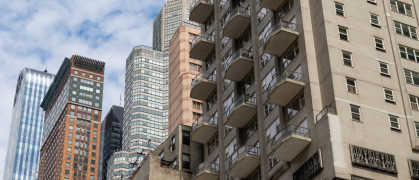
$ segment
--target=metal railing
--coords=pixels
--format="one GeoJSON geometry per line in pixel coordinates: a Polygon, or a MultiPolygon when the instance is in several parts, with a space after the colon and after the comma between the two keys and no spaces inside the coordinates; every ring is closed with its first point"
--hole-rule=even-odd
{"type": "Polygon", "coordinates": [[[272,89],[275,85],[276,84],[281,82],[286,79],[290,79],[300,81],[302,81],[302,74],[298,72],[286,70],[284,70],[284,71],[279,74],[278,74],[274,76],[266,89],[269,95],[271,93],[272,89]]]}
{"type": "Polygon", "coordinates": [[[237,50],[226,59],[223,64],[224,70],[228,69],[228,68],[232,63],[233,61],[239,57],[243,57],[248,58],[252,60],[253,60],[253,52],[248,50],[243,49],[239,49],[237,50]]]}
{"type": "Polygon", "coordinates": [[[203,171],[207,170],[211,172],[214,172],[219,173],[219,164],[207,162],[202,162],[204,163],[199,164],[197,168],[192,172],[192,178],[196,177],[195,176],[203,171]]]}
{"type": "Polygon", "coordinates": [[[218,118],[217,117],[209,116],[204,116],[206,115],[202,116],[195,120],[195,121],[192,125],[192,131],[193,131],[200,125],[204,123],[212,124],[213,125],[217,125],[218,118]]]}
{"type": "Polygon", "coordinates": [[[287,137],[294,134],[300,136],[307,137],[309,138],[310,136],[309,129],[306,129],[308,128],[293,125],[289,125],[286,127],[278,132],[272,140],[272,145],[271,143],[272,148],[276,148],[277,147],[279,142],[286,137],[287,137]]]}
{"type": "Polygon", "coordinates": [[[173,169],[177,168],[177,165],[174,165],[173,162],[175,161],[169,161],[161,159],[161,167],[164,167],[173,169]]]}
{"type": "Polygon", "coordinates": [[[231,155],[229,159],[229,165],[231,169],[231,165],[235,163],[239,157],[240,157],[247,154],[255,156],[260,156],[260,154],[259,147],[249,146],[244,146],[240,148],[232,154],[231,155]]]}
{"type": "Polygon", "coordinates": [[[191,4],[190,9],[191,10],[196,7],[196,5],[200,4],[198,3],[203,3],[212,4],[213,5],[214,4],[214,0],[196,0],[191,4]]]}
{"type": "Polygon", "coordinates": [[[275,32],[279,29],[284,28],[289,30],[296,31],[297,27],[298,26],[294,23],[280,20],[277,24],[271,26],[265,33],[263,37],[263,42],[262,40],[263,45],[269,37],[275,32]]]}
{"type": "Polygon", "coordinates": [[[322,118],[328,114],[336,114],[336,110],[335,108],[330,106],[327,106],[321,110],[316,116],[316,122],[320,121],[322,118]]]}
{"type": "Polygon", "coordinates": [[[244,94],[243,95],[232,101],[234,102],[226,109],[224,113],[225,113],[225,117],[227,118],[236,107],[243,104],[247,104],[256,105],[256,98],[254,97],[249,97],[248,95],[244,94]]]}
{"type": "Polygon", "coordinates": [[[239,15],[242,14],[240,15],[250,16],[250,9],[248,8],[246,8],[238,6],[229,11],[224,19],[223,23],[222,21],[222,27],[220,28],[224,29],[227,23],[230,19],[232,17],[237,14],[239,15]]]}
{"type": "Polygon", "coordinates": [[[201,35],[196,36],[193,40],[191,44],[191,48],[190,46],[191,50],[200,40],[207,40],[213,42],[215,41],[215,36],[210,34],[204,33],[199,34],[201,35]]]}
{"type": "Polygon", "coordinates": [[[193,88],[197,83],[198,82],[204,79],[211,81],[216,82],[216,76],[214,74],[204,73],[203,72],[197,75],[196,76],[192,81],[191,88],[193,88]]]}

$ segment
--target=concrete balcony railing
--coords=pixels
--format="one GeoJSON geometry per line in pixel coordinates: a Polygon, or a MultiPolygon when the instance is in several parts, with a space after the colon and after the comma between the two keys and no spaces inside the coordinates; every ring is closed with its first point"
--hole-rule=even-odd
{"type": "Polygon", "coordinates": [[[275,11],[279,9],[279,7],[287,0],[261,0],[260,2],[260,6],[264,8],[270,9],[275,11]]]}
{"type": "Polygon", "coordinates": [[[223,36],[228,37],[233,39],[237,39],[242,36],[242,35],[247,29],[250,24],[250,10],[247,8],[240,7],[236,7],[231,10],[228,13],[222,25],[223,32],[223,36]]]}
{"type": "Polygon", "coordinates": [[[267,89],[268,99],[268,103],[278,105],[284,107],[286,107],[299,93],[305,86],[305,84],[302,80],[302,74],[300,73],[286,70],[281,73],[275,76],[269,84],[268,88],[267,89]]]}
{"type": "Polygon", "coordinates": [[[214,43],[215,38],[214,35],[206,34],[207,33],[202,33],[198,36],[196,36],[192,42],[190,50],[190,58],[205,61],[206,59],[213,50],[214,50],[215,46],[215,41],[214,43]]]}
{"type": "Polygon", "coordinates": [[[336,115],[337,113],[336,112],[336,108],[329,106],[327,106],[321,110],[316,116],[316,122],[320,121],[322,119],[329,114],[331,114],[336,115]]]}
{"type": "Polygon", "coordinates": [[[234,176],[234,177],[245,178],[249,176],[260,164],[260,152],[258,147],[247,146],[243,146],[233,153],[228,160],[229,160],[229,170],[230,174],[234,176]]]}
{"type": "Polygon", "coordinates": [[[191,5],[189,17],[190,20],[197,22],[201,24],[205,23],[205,22],[214,10],[214,0],[195,0],[193,4],[191,5]]]}
{"type": "Polygon", "coordinates": [[[234,81],[239,82],[245,78],[246,76],[253,67],[253,52],[243,49],[238,49],[238,50],[225,60],[223,65],[225,73],[225,78],[234,81]]]}
{"type": "Polygon", "coordinates": [[[216,134],[217,130],[217,124],[218,118],[214,117],[206,116],[202,116],[196,120],[195,121],[192,125],[192,131],[191,135],[192,141],[197,142],[203,144],[205,144],[216,134]]]}
{"type": "Polygon", "coordinates": [[[206,101],[216,88],[216,77],[214,74],[200,73],[192,80],[191,88],[191,92],[190,97],[196,99],[204,101],[206,101]]]}
{"type": "Polygon", "coordinates": [[[278,24],[271,26],[265,34],[263,38],[264,48],[264,53],[266,53],[277,56],[282,56],[286,51],[293,43],[293,42],[298,38],[299,34],[296,30],[296,25],[297,24],[284,21],[280,21],[278,24]]]}
{"type": "Polygon", "coordinates": [[[308,129],[303,127],[292,125],[290,125],[285,128],[278,132],[278,133],[272,140],[272,157],[283,161],[290,162],[306,148],[311,142],[310,134],[308,129]]]}
{"type": "Polygon", "coordinates": [[[240,128],[242,128],[250,122],[256,114],[257,113],[256,108],[256,98],[252,97],[246,97],[246,95],[242,95],[233,101],[233,102],[225,111],[225,113],[226,125],[235,127],[240,128]]]}
{"type": "Polygon", "coordinates": [[[192,179],[195,180],[210,180],[219,179],[219,164],[206,162],[202,162],[204,163],[199,164],[197,168],[192,172],[192,179]]]}

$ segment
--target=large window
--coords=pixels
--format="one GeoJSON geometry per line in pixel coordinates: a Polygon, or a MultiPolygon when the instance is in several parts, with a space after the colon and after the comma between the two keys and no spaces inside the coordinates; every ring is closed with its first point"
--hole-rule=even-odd
{"type": "Polygon", "coordinates": [[[351,111],[351,114],[352,120],[360,122],[362,122],[360,107],[355,105],[352,105],[351,103],[350,107],[351,111]]]}
{"type": "Polygon", "coordinates": [[[391,128],[393,129],[400,130],[400,126],[398,117],[397,116],[389,115],[390,125],[391,128]]]}
{"type": "Polygon", "coordinates": [[[400,56],[405,59],[411,60],[412,61],[419,62],[419,50],[418,50],[408,47],[400,45],[399,46],[400,56]]]}
{"type": "Polygon", "coordinates": [[[348,92],[355,94],[357,93],[356,82],[356,80],[351,78],[346,77],[348,78],[346,78],[347,88],[348,92]]]}
{"type": "Polygon", "coordinates": [[[412,8],[413,7],[409,4],[404,3],[399,1],[394,0],[390,0],[391,10],[395,12],[396,12],[409,16],[413,17],[412,8]]]}
{"type": "Polygon", "coordinates": [[[412,109],[413,110],[419,111],[419,97],[411,95],[409,95],[409,97],[412,109]]]}
{"type": "Polygon", "coordinates": [[[349,41],[348,33],[348,29],[346,27],[338,26],[339,34],[340,39],[342,40],[349,41]]]}
{"type": "Polygon", "coordinates": [[[409,25],[394,21],[395,29],[395,30],[397,34],[406,36],[413,39],[418,39],[417,35],[417,31],[415,27],[409,25]]]}
{"type": "Polygon", "coordinates": [[[345,16],[344,11],[344,4],[336,2],[335,3],[336,15],[343,16],[345,16]]]}
{"type": "Polygon", "coordinates": [[[417,72],[412,71],[405,69],[404,70],[406,83],[415,85],[419,85],[419,73],[417,72]]]}

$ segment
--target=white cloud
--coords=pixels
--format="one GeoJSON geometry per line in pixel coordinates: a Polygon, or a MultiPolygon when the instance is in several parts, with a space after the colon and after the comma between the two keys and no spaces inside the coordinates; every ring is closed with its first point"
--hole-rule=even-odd
{"type": "Polygon", "coordinates": [[[151,45],[152,33],[152,22],[154,17],[160,10],[165,0],[62,0],[58,1],[48,0],[39,1],[33,0],[22,0],[10,1],[0,0],[0,94],[0,111],[3,121],[0,130],[0,177],[2,177],[10,126],[12,106],[17,77],[22,68],[27,67],[42,70],[47,66],[50,73],[56,73],[64,58],[76,54],[88,57],[106,62],[103,111],[105,115],[113,103],[119,105],[119,94],[123,93],[125,68],[125,61],[133,47],[137,45],[151,45]]]}

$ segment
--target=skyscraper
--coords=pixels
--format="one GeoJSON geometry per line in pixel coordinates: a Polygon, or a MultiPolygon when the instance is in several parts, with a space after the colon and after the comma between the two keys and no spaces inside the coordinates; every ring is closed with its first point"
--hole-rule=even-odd
{"type": "Polygon", "coordinates": [[[99,159],[99,148],[101,125],[101,113],[105,63],[78,55],[74,55],[70,58],[65,58],[50,87],[42,102],[41,106],[45,111],[45,117],[39,169],[39,179],[43,180],[58,179],[97,179],[99,159]]]}
{"type": "Polygon", "coordinates": [[[41,102],[49,87],[55,75],[46,72],[27,68],[24,68],[20,73],[18,78],[14,100],[9,138],[4,171],[3,180],[16,179],[36,179],[38,171],[43,123],[44,117],[44,112],[40,106],[41,102]]]}
{"type": "Polygon", "coordinates": [[[219,1],[197,0],[190,13],[190,19],[201,23],[201,33],[192,43],[190,57],[203,61],[203,70],[208,76],[196,79],[191,88],[191,97],[204,101],[204,118],[191,133],[191,140],[202,143],[206,151],[201,165],[197,167],[194,179],[203,179],[217,173],[219,179],[268,179],[293,180],[316,179],[419,179],[419,114],[418,110],[419,94],[419,47],[417,32],[419,11],[417,0],[364,0],[338,0],[334,1],[316,0],[223,0],[219,1]],[[208,169],[206,164],[219,162],[219,169],[208,169]]]}
{"type": "Polygon", "coordinates": [[[106,179],[107,171],[107,161],[112,154],[117,151],[122,149],[122,137],[123,111],[123,107],[113,105],[101,123],[101,131],[100,146],[99,179],[106,179]]]}
{"type": "Polygon", "coordinates": [[[170,135],[179,124],[191,126],[197,118],[202,117],[202,101],[190,98],[190,86],[193,79],[200,75],[202,67],[202,61],[189,58],[189,54],[190,44],[194,38],[201,31],[186,23],[183,23],[176,32],[170,42],[169,71],[169,125],[168,132],[170,135]]]}

